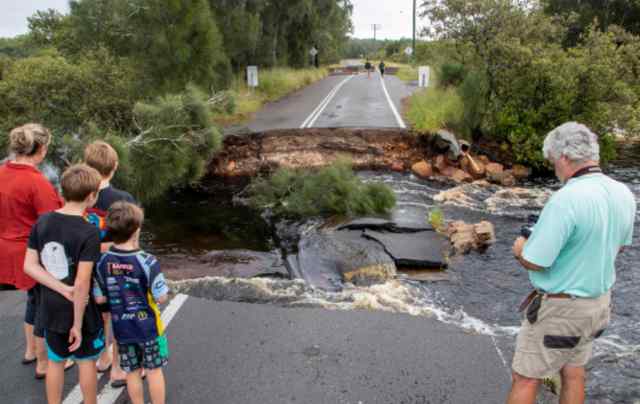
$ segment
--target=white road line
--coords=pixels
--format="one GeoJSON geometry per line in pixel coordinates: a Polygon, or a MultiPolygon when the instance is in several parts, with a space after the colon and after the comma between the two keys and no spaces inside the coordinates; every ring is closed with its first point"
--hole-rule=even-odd
{"type": "Polygon", "coordinates": [[[393,113],[400,128],[406,129],[406,126],[403,120],[397,110],[387,90],[385,82],[382,76],[380,76],[380,79],[382,87],[387,99],[393,113]]]}
{"type": "Polygon", "coordinates": [[[338,92],[343,85],[355,76],[351,75],[334,87],[330,93],[324,99],[305,120],[300,127],[301,129],[308,128],[312,127],[315,122],[338,92]]]}
{"type": "MultiPolygon", "coordinates": [[[[188,296],[183,294],[177,294],[171,301],[162,313],[161,317],[163,324],[167,327],[178,311],[187,300],[188,296]]],[[[124,391],[125,387],[117,388],[110,387],[110,383],[107,383],[97,397],[98,399],[98,404],[110,404],[115,403],[120,394],[124,391]]],[[[80,404],[82,401],[82,393],[79,385],[76,385],[63,402],[63,404],[80,404]]],[[[98,379],[101,378],[99,374],[98,379]]]]}

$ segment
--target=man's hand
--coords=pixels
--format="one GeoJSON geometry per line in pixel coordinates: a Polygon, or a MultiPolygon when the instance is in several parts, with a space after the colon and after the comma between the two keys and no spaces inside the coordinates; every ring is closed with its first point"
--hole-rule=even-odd
{"type": "Polygon", "coordinates": [[[81,330],[77,327],[73,326],[75,327],[72,327],[69,333],[69,338],[68,342],[70,343],[69,350],[71,352],[77,350],[80,346],[82,342],[82,337],[81,330]]]}
{"type": "Polygon", "coordinates": [[[521,258],[523,252],[524,246],[527,240],[524,237],[520,236],[515,241],[512,248],[513,253],[516,258],[521,258]]]}

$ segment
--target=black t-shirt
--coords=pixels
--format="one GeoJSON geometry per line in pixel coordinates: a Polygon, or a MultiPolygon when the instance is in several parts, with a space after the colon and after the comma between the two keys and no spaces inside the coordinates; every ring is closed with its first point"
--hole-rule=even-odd
{"type": "Polygon", "coordinates": [[[97,202],[92,208],[87,209],[86,219],[100,230],[100,238],[102,242],[108,242],[112,241],[106,227],[106,218],[108,209],[115,203],[121,201],[136,203],[132,195],[125,191],[119,190],[111,186],[99,190],[97,202]]]}
{"type": "MultiPolygon", "coordinates": [[[[100,242],[98,229],[80,216],[67,215],[56,212],[51,212],[41,216],[32,229],[28,244],[29,248],[38,251],[40,263],[53,277],[70,286],[74,284],[79,262],[97,262],[100,257],[100,242]]],[[[73,324],[73,303],[58,293],[42,285],[40,304],[38,308],[38,325],[55,332],[62,333],[68,332],[73,324]]],[[[82,328],[83,333],[93,334],[102,327],[102,322],[96,305],[90,292],[90,298],[85,311],[82,328]]]]}
{"type": "Polygon", "coordinates": [[[133,203],[137,203],[136,202],[132,195],[125,191],[120,190],[112,186],[109,186],[99,191],[98,198],[94,207],[105,212],[111,207],[111,205],[117,202],[122,201],[133,203]]]}

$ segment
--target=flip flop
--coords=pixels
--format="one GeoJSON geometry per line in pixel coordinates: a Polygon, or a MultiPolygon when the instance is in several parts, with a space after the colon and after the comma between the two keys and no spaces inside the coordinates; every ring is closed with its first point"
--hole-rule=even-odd
{"type": "Polygon", "coordinates": [[[72,360],[67,360],[65,364],[64,370],[65,372],[69,370],[75,366],[76,364],[76,362],[72,360]]]}
{"type": "Polygon", "coordinates": [[[126,380],[125,380],[119,379],[121,380],[115,380],[110,382],[110,386],[113,388],[118,388],[125,387],[126,385],[126,380]]]}
{"type": "Polygon", "coordinates": [[[35,379],[38,380],[42,380],[46,378],[46,373],[40,373],[36,371],[35,374],[35,379]]]}
{"type": "Polygon", "coordinates": [[[29,359],[23,358],[21,362],[24,365],[29,365],[34,363],[38,360],[34,357],[33,359],[29,359]]]}
{"type": "Polygon", "coordinates": [[[102,369],[97,367],[97,372],[103,374],[101,373],[105,373],[111,370],[112,366],[110,363],[107,367],[102,369]]]}

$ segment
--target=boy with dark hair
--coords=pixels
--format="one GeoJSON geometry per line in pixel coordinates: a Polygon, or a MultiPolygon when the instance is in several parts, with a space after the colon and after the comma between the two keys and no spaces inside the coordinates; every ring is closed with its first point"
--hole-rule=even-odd
{"type": "Polygon", "coordinates": [[[96,286],[94,294],[99,302],[108,302],[110,310],[114,334],[117,341],[121,367],[126,372],[127,388],[131,401],[135,404],[144,404],[144,395],[142,381],[142,368],[146,372],[151,398],[153,404],[163,404],[165,399],[165,385],[162,367],[167,364],[168,354],[167,342],[157,304],[166,302],[169,290],[156,258],[140,249],[139,240],[144,214],[138,206],[125,202],[117,202],[109,209],[106,221],[108,231],[114,243],[99,261],[96,273],[96,286]]]}
{"type": "Polygon", "coordinates": [[[85,165],[74,165],[64,172],[61,180],[62,194],[66,202],[61,209],[42,215],[32,229],[25,259],[25,273],[41,284],[37,322],[45,331],[45,339],[49,363],[46,378],[46,391],[49,404],[61,403],[64,381],[64,366],[68,358],[74,358],[79,366],[80,384],[85,404],[95,404],[97,399],[96,360],[104,346],[101,317],[90,293],[94,263],[100,258],[100,242],[98,230],[83,219],[84,212],[96,202],[100,178],[97,171],[85,165]]]}
{"type": "MultiPolygon", "coordinates": [[[[119,166],[119,158],[115,148],[103,141],[96,141],[86,146],[84,153],[84,159],[86,164],[94,168],[100,173],[101,179],[98,197],[95,205],[87,211],[86,219],[97,226],[100,231],[101,243],[101,252],[107,251],[112,243],[111,238],[107,231],[106,224],[106,218],[107,212],[111,205],[118,201],[135,202],[133,196],[127,192],[118,189],[112,186],[111,182],[119,166]]],[[[110,324],[108,305],[99,305],[99,309],[103,314],[103,320],[107,347],[98,361],[98,372],[102,373],[110,370],[111,387],[121,387],[125,385],[126,374],[119,365],[116,343],[111,350],[112,334],[110,324]]]]}

